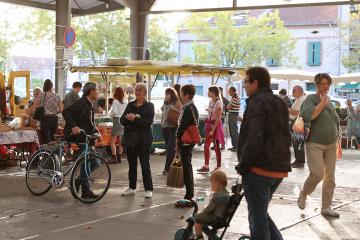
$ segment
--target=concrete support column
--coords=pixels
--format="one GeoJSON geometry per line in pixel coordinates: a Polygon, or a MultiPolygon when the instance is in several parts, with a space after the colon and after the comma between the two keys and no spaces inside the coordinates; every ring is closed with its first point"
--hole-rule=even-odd
{"type": "Polygon", "coordinates": [[[131,39],[131,59],[134,60],[144,60],[147,46],[147,39],[148,19],[148,15],[140,15],[137,9],[131,9],[130,19],[131,39]]]}
{"type": "Polygon", "coordinates": [[[64,48],[66,48],[64,41],[64,31],[67,26],[70,26],[71,20],[71,10],[69,0],[56,0],[56,53],[55,76],[55,88],[56,92],[63,98],[65,94],[66,82],[67,78],[63,60],[64,56],[64,48]]]}

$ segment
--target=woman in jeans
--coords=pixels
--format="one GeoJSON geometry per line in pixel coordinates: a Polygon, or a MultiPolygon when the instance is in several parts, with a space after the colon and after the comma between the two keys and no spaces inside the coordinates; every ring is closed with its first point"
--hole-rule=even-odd
{"type": "Polygon", "coordinates": [[[339,118],[333,106],[330,101],[328,94],[332,81],[331,77],[325,73],[316,74],[314,81],[317,89],[317,93],[308,95],[303,103],[300,111],[305,122],[311,124],[310,130],[305,147],[306,147],[306,151],[307,161],[310,173],[304,184],[303,189],[300,193],[298,200],[298,207],[301,209],[305,209],[307,195],[310,195],[315,189],[318,184],[323,180],[322,195],[322,205],[321,214],[325,216],[334,217],[339,217],[339,214],[333,210],[331,208],[335,186],[335,172],[337,153],[337,146],[339,135],[339,118]]]}
{"type": "Polygon", "coordinates": [[[126,152],[129,165],[129,170],[128,174],[129,180],[129,188],[122,193],[123,196],[135,195],[137,184],[137,164],[139,159],[141,165],[144,188],[145,188],[145,198],[152,198],[153,185],[149,160],[150,156],[150,149],[153,137],[152,134],[152,128],[155,112],[153,103],[146,101],[147,91],[147,86],[143,83],[137,83],[134,88],[136,99],[128,104],[120,120],[121,123],[124,127],[124,141],[126,148],[126,152]]]}
{"type": "Polygon", "coordinates": [[[161,109],[162,109],[162,114],[161,125],[164,138],[166,146],[166,160],[163,175],[167,175],[172,161],[175,156],[175,148],[176,140],[175,135],[177,127],[177,123],[171,122],[169,118],[169,114],[175,114],[170,112],[174,112],[180,113],[181,107],[182,106],[179,100],[179,98],[174,88],[167,88],[165,91],[165,99],[164,104],[161,109]]]}
{"type": "Polygon", "coordinates": [[[224,134],[221,118],[222,118],[223,107],[223,103],[220,97],[220,89],[216,86],[211,86],[208,91],[208,95],[210,99],[209,107],[208,112],[209,112],[208,117],[205,123],[205,135],[206,133],[205,140],[204,149],[205,165],[197,171],[201,173],[209,172],[210,147],[210,144],[213,143],[217,161],[217,166],[214,171],[221,167],[221,156],[220,145],[225,145],[224,134]]]}
{"type": "MultiPolygon", "coordinates": [[[[190,200],[194,197],[194,184],[192,164],[192,151],[194,147],[194,144],[185,144],[181,142],[181,138],[185,131],[189,126],[198,124],[199,118],[199,114],[193,100],[196,90],[194,85],[184,85],[181,89],[181,99],[183,104],[184,104],[181,112],[179,118],[179,125],[176,132],[176,145],[177,151],[180,155],[180,157],[183,167],[184,182],[186,189],[185,199],[190,200]]],[[[189,207],[185,204],[184,206],[180,203],[175,206],[181,207],[189,207]]]]}
{"type": "Polygon", "coordinates": [[[112,158],[109,162],[111,164],[121,163],[121,157],[123,150],[121,144],[122,136],[124,131],[124,127],[120,124],[120,118],[122,115],[126,107],[126,105],[124,102],[124,91],[121,87],[117,87],[114,92],[114,99],[112,103],[111,111],[110,112],[110,116],[112,117],[113,123],[110,145],[111,148],[112,158]],[[116,140],[119,139],[119,146],[117,151],[116,147],[116,140]]]}
{"type": "Polygon", "coordinates": [[[52,92],[53,84],[50,79],[46,79],[43,86],[43,91],[38,97],[33,105],[34,110],[39,106],[43,106],[45,110],[45,114],[41,120],[40,124],[42,139],[42,143],[45,144],[49,143],[50,141],[54,141],[54,135],[58,129],[58,118],[57,114],[62,112],[62,105],[60,97],[56,93],[52,92]]]}

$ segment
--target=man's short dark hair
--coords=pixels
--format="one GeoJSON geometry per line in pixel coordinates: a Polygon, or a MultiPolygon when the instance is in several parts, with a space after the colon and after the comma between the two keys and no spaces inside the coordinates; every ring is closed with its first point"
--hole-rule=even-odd
{"type": "Polygon", "coordinates": [[[287,95],[287,90],[285,89],[281,89],[279,92],[279,94],[283,95],[287,95]]]}
{"type": "Polygon", "coordinates": [[[186,85],[185,85],[181,87],[181,91],[183,95],[189,95],[190,99],[194,99],[193,98],[196,92],[196,87],[194,85],[190,84],[186,85]]]}
{"type": "Polygon", "coordinates": [[[256,80],[258,81],[258,85],[259,89],[263,88],[270,87],[270,75],[267,69],[262,67],[249,67],[251,68],[247,69],[246,74],[250,83],[254,82],[256,80]]]}
{"type": "Polygon", "coordinates": [[[84,86],[83,91],[83,93],[85,96],[89,96],[92,90],[96,90],[97,85],[95,84],[97,83],[91,82],[87,82],[84,86]]]}
{"type": "Polygon", "coordinates": [[[72,84],[72,88],[80,88],[81,90],[82,86],[82,83],[80,82],[75,82],[72,84]]]}
{"type": "Polygon", "coordinates": [[[46,79],[43,86],[43,91],[46,92],[51,91],[51,90],[53,86],[53,84],[50,79],[46,79]]]}

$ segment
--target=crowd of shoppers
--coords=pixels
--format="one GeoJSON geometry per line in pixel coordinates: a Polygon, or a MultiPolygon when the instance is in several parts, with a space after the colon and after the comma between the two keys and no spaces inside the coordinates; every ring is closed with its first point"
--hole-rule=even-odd
{"type": "MultiPolygon", "coordinates": [[[[239,132],[238,125],[240,106],[240,99],[234,86],[227,89],[231,98],[228,102],[217,85],[208,88],[209,105],[207,118],[205,122],[204,164],[197,172],[202,173],[210,173],[210,145],[213,144],[217,161],[211,176],[212,189],[215,193],[212,201],[219,197],[228,199],[226,175],[221,171],[221,156],[220,145],[225,145],[223,120],[227,115],[232,147],[228,150],[237,152],[238,164],[235,171],[242,176],[242,182],[247,203],[251,238],[257,240],[284,239],[268,213],[268,208],[273,195],[292,168],[303,168],[305,164],[305,153],[310,174],[307,178],[299,195],[297,204],[300,209],[305,209],[307,196],[311,194],[319,183],[323,180],[321,214],[330,217],[339,217],[338,213],[331,209],[335,185],[335,173],[339,132],[339,118],[328,95],[332,80],[328,74],[322,73],[315,76],[314,81],[318,92],[306,96],[302,87],[297,85],[293,87],[292,95],[295,99],[292,103],[285,90],[281,90],[279,96],[274,95],[271,89],[269,72],[263,67],[252,67],[246,70],[243,84],[247,95],[246,107],[239,132]],[[304,142],[291,137],[292,127],[297,118],[302,118],[310,130],[304,142]],[[291,142],[294,150],[295,162],[291,164],[291,155],[290,148],[291,142]]],[[[150,163],[150,151],[153,138],[152,129],[155,113],[154,104],[147,100],[147,86],[138,82],[132,90],[119,87],[115,89],[110,113],[113,123],[110,146],[112,157],[109,163],[121,162],[122,146],[123,142],[129,166],[128,173],[129,186],[121,195],[126,196],[135,195],[137,188],[137,166],[140,161],[143,182],[146,198],[151,198],[154,190],[150,163]],[[127,102],[125,94],[132,91],[135,99],[127,102]]],[[[192,162],[192,152],[195,145],[184,142],[183,137],[192,125],[199,126],[199,113],[194,103],[196,89],[194,85],[189,84],[182,86],[178,85],[166,89],[162,109],[161,125],[166,147],[166,154],[163,175],[167,175],[173,160],[178,155],[182,164],[185,189],[184,199],[190,200],[194,199],[194,178],[192,162]]],[[[46,79],[43,89],[36,90],[31,108],[43,106],[46,114],[40,124],[44,144],[52,140],[58,126],[57,113],[62,112],[65,120],[65,135],[68,140],[74,142],[82,142],[84,137],[80,134],[80,129],[84,129],[88,135],[95,132],[93,102],[98,99],[97,84],[89,82],[85,84],[82,98],[78,94],[82,87],[82,83],[74,82],[72,91],[66,95],[62,106],[60,98],[52,91],[52,82],[46,79]]],[[[353,107],[352,102],[348,100],[349,123],[348,134],[357,138],[360,144],[360,105],[353,107]]],[[[219,215],[216,211],[208,215],[199,213],[195,218],[197,235],[201,238],[201,224],[208,224],[210,218],[218,219],[219,215]]],[[[77,183],[86,199],[95,197],[87,183],[79,175],[77,183]]],[[[210,213],[211,205],[204,213],[210,213]]]]}

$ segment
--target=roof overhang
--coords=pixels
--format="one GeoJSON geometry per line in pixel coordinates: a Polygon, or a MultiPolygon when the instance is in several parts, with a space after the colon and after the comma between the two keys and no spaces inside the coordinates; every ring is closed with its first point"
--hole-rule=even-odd
{"type": "MultiPolygon", "coordinates": [[[[70,0],[71,12],[73,16],[79,16],[107,12],[119,10],[123,10],[125,8],[119,1],[115,0],[70,0]]],[[[19,5],[37,8],[42,9],[56,11],[56,0],[0,0],[1,2],[19,5]]]]}
{"type": "MultiPolygon", "coordinates": [[[[360,4],[360,0],[270,0],[266,1],[256,0],[241,0],[223,1],[219,0],[218,7],[213,7],[212,5],[202,4],[200,7],[199,0],[194,0],[193,5],[189,2],[183,4],[184,8],[178,8],[174,5],[169,4],[163,4],[164,2],[170,0],[158,0],[152,9],[148,11],[141,11],[140,14],[164,14],[168,13],[189,12],[204,12],[227,11],[249,10],[260,9],[274,9],[281,8],[304,7],[322,6],[333,5],[345,5],[360,4]]],[[[177,0],[180,2],[186,0],[177,0]]]]}

